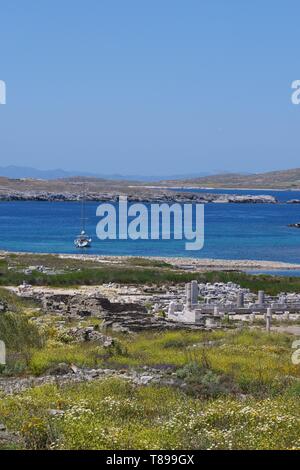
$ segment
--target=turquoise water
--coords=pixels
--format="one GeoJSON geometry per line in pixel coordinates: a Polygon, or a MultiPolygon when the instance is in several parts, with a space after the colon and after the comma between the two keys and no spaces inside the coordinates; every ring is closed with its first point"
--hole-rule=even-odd
{"type": "MultiPolygon", "coordinates": [[[[185,241],[177,240],[151,240],[147,241],[115,240],[101,241],[97,239],[95,231],[98,220],[96,216],[96,209],[99,203],[92,202],[85,205],[88,219],[87,231],[93,239],[92,249],[85,251],[92,254],[158,256],[179,256],[205,258],[274,260],[296,263],[300,263],[300,229],[286,227],[289,223],[300,222],[300,205],[284,204],[273,205],[267,204],[205,204],[205,245],[201,251],[185,251],[185,241]]],[[[73,244],[74,237],[78,234],[80,223],[80,207],[78,203],[68,202],[0,202],[0,218],[1,230],[0,249],[4,250],[58,253],[79,253],[73,244]]],[[[300,197],[296,192],[292,192],[292,198],[300,197]]],[[[281,197],[285,197],[284,192],[280,192],[281,197]]],[[[264,194],[271,193],[264,190],[264,194]]]]}

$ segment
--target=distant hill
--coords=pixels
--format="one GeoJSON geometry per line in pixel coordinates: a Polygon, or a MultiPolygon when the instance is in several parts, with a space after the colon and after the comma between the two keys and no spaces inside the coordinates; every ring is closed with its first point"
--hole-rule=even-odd
{"type": "Polygon", "coordinates": [[[300,168],[296,168],[294,169],[268,172],[264,173],[251,174],[227,173],[201,177],[176,180],[165,180],[160,182],[161,185],[171,186],[192,187],[225,188],[244,188],[261,189],[265,188],[272,189],[300,189],[300,168]]]}
{"type": "MultiPolygon", "coordinates": [[[[12,165],[4,167],[0,167],[0,176],[1,176],[13,179],[24,178],[43,179],[47,180],[52,179],[65,178],[79,175],[82,173],[75,172],[71,172],[60,169],[46,170],[40,170],[35,168],[29,167],[22,167],[12,165]]],[[[92,176],[92,173],[86,173],[81,176],[92,176]]]]}
{"type": "MultiPolygon", "coordinates": [[[[84,179],[90,179],[90,183],[95,187],[112,184],[118,186],[124,186],[125,183],[136,185],[176,187],[198,187],[217,188],[264,189],[300,189],[300,168],[252,174],[232,173],[207,174],[199,173],[195,175],[154,176],[126,175],[115,174],[111,175],[99,174],[95,174],[90,172],[68,171],[61,169],[45,170],[41,170],[29,167],[12,166],[0,167],[0,178],[7,178],[11,180],[22,179],[31,179],[31,185],[40,187],[59,186],[65,186],[71,183],[75,184],[84,179]]],[[[14,186],[13,181],[5,182],[10,188],[14,186]]]]}
{"type": "Polygon", "coordinates": [[[0,176],[13,179],[27,178],[49,180],[54,180],[64,178],[77,177],[75,176],[91,177],[112,180],[142,181],[147,182],[153,182],[168,179],[174,180],[198,177],[199,176],[208,176],[208,172],[197,173],[182,175],[170,175],[166,176],[164,175],[156,176],[130,175],[112,174],[108,175],[89,172],[77,171],[69,171],[61,169],[45,170],[40,170],[35,168],[10,165],[5,167],[0,167],[0,176]]]}

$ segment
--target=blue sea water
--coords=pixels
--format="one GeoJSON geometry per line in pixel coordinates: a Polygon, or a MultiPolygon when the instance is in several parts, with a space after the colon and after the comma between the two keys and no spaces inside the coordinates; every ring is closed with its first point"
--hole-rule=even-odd
{"type": "Polygon", "coordinates": [[[262,270],[254,270],[244,271],[248,274],[257,275],[265,274],[263,275],[279,276],[298,277],[300,277],[300,270],[296,269],[288,270],[266,270],[260,269],[262,270]]]}
{"type": "MultiPolygon", "coordinates": [[[[113,255],[197,257],[202,258],[270,260],[300,263],[300,229],[287,227],[289,223],[300,222],[300,204],[285,204],[284,201],[294,198],[300,198],[300,192],[292,191],[254,191],[256,193],[276,195],[283,203],[277,204],[205,204],[205,247],[199,251],[185,251],[185,240],[113,240],[99,241],[96,236],[96,225],[99,220],[96,216],[97,201],[86,203],[87,231],[93,239],[92,247],[85,252],[92,254],[113,255]]],[[[57,253],[79,253],[72,242],[80,230],[80,204],[73,202],[0,202],[0,250],[57,253]]],[[[239,191],[232,191],[236,193],[246,193],[239,191]]],[[[246,190],[247,194],[254,192],[246,190]]]]}
{"type": "MultiPolygon", "coordinates": [[[[255,195],[271,195],[275,197],[279,202],[286,202],[293,199],[297,199],[300,200],[300,190],[288,190],[290,191],[282,190],[276,190],[252,189],[212,189],[207,188],[205,189],[179,189],[184,192],[205,193],[222,194],[255,195]]],[[[175,191],[177,189],[172,189],[175,191]]]]}

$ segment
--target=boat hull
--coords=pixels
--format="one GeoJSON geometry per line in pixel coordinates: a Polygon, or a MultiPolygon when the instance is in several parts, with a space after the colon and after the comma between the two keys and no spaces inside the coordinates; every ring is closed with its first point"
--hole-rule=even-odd
{"type": "Polygon", "coordinates": [[[75,239],[74,242],[75,247],[78,248],[87,248],[91,247],[91,239],[75,239]]]}

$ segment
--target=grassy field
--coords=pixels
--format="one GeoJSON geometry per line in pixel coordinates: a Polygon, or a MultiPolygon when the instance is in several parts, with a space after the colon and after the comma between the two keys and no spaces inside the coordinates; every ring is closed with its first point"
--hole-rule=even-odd
{"type": "Polygon", "coordinates": [[[18,285],[25,281],[33,285],[43,285],[61,287],[88,285],[95,285],[112,282],[128,284],[149,284],[182,283],[196,279],[200,282],[235,282],[252,291],[265,290],[268,294],[275,295],[281,292],[300,292],[300,278],[296,277],[261,275],[252,275],[241,272],[230,271],[192,272],[176,269],[166,262],[139,257],[126,258],[118,264],[102,264],[92,260],[85,261],[78,259],[64,259],[54,255],[14,254],[7,254],[5,258],[0,260],[0,285],[18,285]],[[28,273],[24,273],[27,267],[41,266],[53,270],[54,274],[42,273],[35,269],[28,273]]]}
{"type": "MultiPolygon", "coordinates": [[[[284,335],[270,335],[257,331],[227,332],[208,334],[179,332],[136,336],[133,341],[118,338],[124,348],[124,353],[113,357],[114,365],[137,368],[146,364],[159,365],[172,365],[178,377],[185,377],[188,387],[183,391],[175,387],[157,386],[139,387],[120,379],[107,379],[90,383],[63,386],[45,385],[0,400],[0,417],[10,430],[20,431],[26,448],[37,449],[260,449],[289,449],[300,448],[300,415],[299,400],[300,396],[299,367],[291,364],[290,338],[284,335]],[[61,414],[50,416],[49,409],[60,410],[61,414]],[[212,347],[202,345],[209,340],[216,341],[212,347]],[[194,344],[198,345],[192,352],[189,348],[194,344]]],[[[33,352],[31,365],[42,362],[47,367],[63,360],[81,365],[91,365],[88,350],[78,346],[54,351],[48,346],[33,352]]]]}
{"type": "Polygon", "coordinates": [[[130,336],[119,334],[115,336],[115,345],[108,350],[94,343],[74,343],[56,327],[58,318],[50,316],[38,328],[28,319],[29,313],[25,308],[24,313],[7,313],[2,316],[2,327],[7,327],[18,317],[19,323],[14,324],[15,335],[6,337],[12,363],[2,373],[3,377],[32,374],[41,375],[62,362],[79,366],[111,368],[116,370],[141,371],[146,366],[162,371],[166,370],[167,377],[175,379],[175,386],[157,385],[137,386],[121,378],[108,378],[86,383],[63,385],[44,385],[10,396],[3,395],[0,399],[0,420],[11,431],[19,431],[22,441],[17,448],[38,449],[291,449],[300,448],[300,366],[291,364],[292,338],[284,334],[268,334],[258,329],[226,330],[216,332],[186,331],[135,334],[130,336]],[[60,411],[54,415],[48,414],[51,409],[60,411]],[[14,363],[17,356],[19,361],[18,368],[14,363]],[[178,383],[186,384],[183,389],[178,383]]]}
{"type": "MultiPolygon", "coordinates": [[[[8,380],[30,376],[43,376],[62,363],[79,367],[113,369],[118,375],[114,378],[103,378],[90,383],[46,384],[10,396],[0,393],[0,420],[10,432],[19,432],[20,443],[6,444],[0,443],[0,448],[55,449],[300,449],[300,365],[292,364],[292,335],[274,333],[268,334],[257,326],[207,332],[199,331],[151,332],[130,335],[108,332],[114,336],[114,344],[108,348],[92,342],[76,343],[68,333],[68,328],[79,325],[79,321],[73,320],[62,328],[59,322],[64,318],[54,315],[42,315],[35,304],[0,288],[0,301],[6,304],[8,310],[0,315],[0,331],[7,347],[7,365],[0,368],[0,380],[8,380]],[[124,371],[142,373],[146,368],[157,371],[174,385],[154,384],[146,386],[137,385],[122,378],[124,371]],[[54,416],[48,410],[58,410],[54,416]]],[[[164,265],[154,266],[146,262],[137,267],[136,260],[133,266],[121,266],[108,268],[90,266],[79,271],[77,266],[68,266],[66,273],[59,275],[43,275],[42,282],[64,282],[70,286],[70,277],[75,284],[93,272],[92,283],[104,279],[117,280],[120,275],[124,282],[139,283],[151,279],[150,283],[175,282],[196,278],[210,282],[231,280],[255,291],[262,288],[271,293],[300,290],[300,280],[296,279],[251,276],[240,273],[184,273],[164,265]]],[[[7,264],[2,264],[0,278],[4,279],[17,274],[18,264],[11,270],[7,264]]],[[[80,321],[80,326],[97,325],[101,330],[101,319],[88,318],[80,321]]]]}
{"type": "Polygon", "coordinates": [[[291,336],[275,333],[267,334],[259,329],[223,330],[209,332],[197,331],[187,331],[156,333],[152,332],[130,335],[113,333],[116,346],[106,349],[96,343],[76,343],[68,333],[68,328],[78,325],[83,326],[97,325],[101,329],[101,319],[74,320],[62,329],[58,324],[62,317],[53,315],[42,315],[25,301],[23,305],[15,295],[9,294],[10,302],[18,299],[17,310],[2,313],[0,317],[0,327],[2,338],[6,343],[8,351],[8,364],[6,374],[12,374],[16,371],[38,375],[45,372],[50,368],[62,362],[73,363],[79,366],[121,368],[140,368],[145,365],[157,367],[168,366],[177,369],[191,363],[203,364],[217,373],[226,374],[233,378],[243,392],[250,393],[265,393],[271,383],[271,388],[281,390],[283,382],[278,377],[292,377],[299,372],[299,368],[291,363],[291,336]],[[31,319],[36,318],[43,321],[37,323],[31,319]]]}
{"type": "Polygon", "coordinates": [[[186,396],[183,392],[167,387],[152,386],[146,387],[136,387],[121,380],[106,379],[106,381],[75,385],[62,388],[52,385],[48,385],[33,389],[17,396],[8,397],[0,402],[0,415],[11,429],[21,429],[26,447],[32,449],[183,449],[300,449],[300,420],[299,395],[285,395],[259,400],[250,397],[242,401],[229,396],[210,400],[202,400],[186,396]],[[49,408],[63,411],[61,415],[49,416],[49,408]]]}
{"type": "MultiPolygon", "coordinates": [[[[286,335],[278,334],[267,335],[259,330],[250,331],[246,330],[242,332],[195,333],[189,332],[179,332],[139,334],[133,338],[121,337],[117,338],[118,347],[108,352],[99,346],[88,343],[78,344],[61,344],[59,340],[48,340],[43,348],[32,349],[31,355],[27,362],[28,371],[37,375],[45,372],[50,368],[62,362],[73,363],[79,366],[112,368],[119,369],[140,369],[144,366],[150,366],[159,368],[170,367],[175,371],[191,365],[191,372],[187,368],[186,375],[193,374],[195,365],[195,374],[204,370],[210,370],[215,374],[234,383],[241,393],[249,393],[259,396],[280,393],[288,386],[294,384],[294,378],[299,376],[299,367],[291,363],[291,338],[286,335]],[[209,341],[217,341],[214,346],[207,345],[209,341]]],[[[184,369],[180,373],[185,374],[184,369]]]]}

